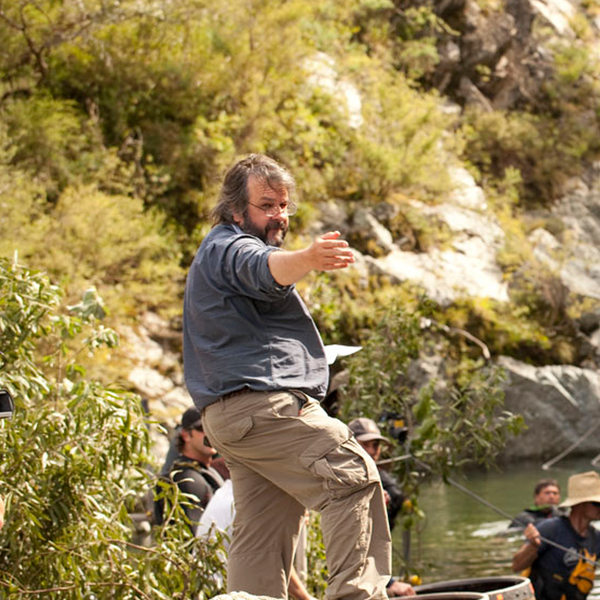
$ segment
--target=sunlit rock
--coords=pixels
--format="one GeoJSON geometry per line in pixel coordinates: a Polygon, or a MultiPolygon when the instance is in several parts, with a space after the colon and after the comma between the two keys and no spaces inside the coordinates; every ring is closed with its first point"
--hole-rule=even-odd
{"type": "Polygon", "coordinates": [[[361,98],[358,90],[351,82],[340,77],[335,67],[335,60],[330,56],[322,52],[317,52],[305,61],[304,65],[308,74],[307,80],[310,85],[321,88],[332,95],[342,100],[348,112],[348,123],[351,127],[356,128],[360,127],[363,123],[361,98]]]}
{"type": "Polygon", "coordinates": [[[573,31],[570,25],[570,20],[576,15],[576,6],[569,0],[530,0],[531,5],[534,10],[555,29],[558,34],[562,36],[574,36],[573,31]]]}
{"type": "Polygon", "coordinates": [[[424,288],[430,298],[442,305],[447,305],[461,297],[487,297],[503,302],[508,300],[506,283],[502,281],[502,274],[495,260],[495,252],[483,239],[474,237],[455,241],[453,250],[432,249],[428,254],[418,254],[397,249],[383,258],[370,260],[372,267],[380,273],[384,273],[401,282],[408,281],[424,288]]]}
{"type": "Polygon", "coordinates": [[[579,441],[574,454],[588,454],[598,452],[597,435],[588,434],[591,426],[600,422],[600,373],[594,369],[585,369],[567,365],[555,365],[536,367],[508,357],[501,357],[497,363],[505,368],[508,376],[505,392],[505,408],[511,412],[522,414],[529,428],[518,437],[510,440],[503,453],[503,458],[510,459],[523,458],[550,459],[579,441]]]}
{"type": "Polygon", "coordinates": [[[466,235],[479,237],[496,246],[504,240],[504,232],[491,215],[487,215],[476,211],[467,209],[460,205],[447,203],[435,205],[427,205],[423,203],[415,201],[411,201],[411,206],[417,208],[421,214],[430,217],[434,217],[442,221],[455,233],[462,233],[466,235]]]}
{"type": "Polygon", "coordinates": [[[161,345],[150,338],[147,331],[144,327],[135,328],[128,326],[120,326],[119,333],[121,337],[121,343],[126,349],[133,360],[142,364],[153,366],[158,365],[163,357],[164,351],[161,345]]]}
{"type": "Polygon", "coordinates": [[[470,172],[466,169],[462,167],[452,167],[448,169],[450,177],[455,187],[451,195],[451,202],[470,209],[479,210],[486,210],[487,204],[484,192],[482,188],[478,186],[470,172]]]}
{"type": "Polygon", "coordinates": [[[355,212],[353,223],[355,230],[360,231],[361,236],[366,239],[370,240],[383,252],[388,253],[394,250],[394,240],[391,232],[378,221],[369,209],[360,209],[355,212]]]}
{"type": "Polygon", "coordinates": [[[128,381],[134,385],[141,395],[151,399],[162,397],[174,387],[173,381],[159,373],[158,371],[147,366],[137,366],[128,374],[128,381]]]}
{"type": "MultiPolygon", "coordinates": [[[[504,235],[502,230],[492,218],[480,212],[451,204],[429,205],[416,201],[411,201],[411,206],[424,216],[444,222],[453,233],[447,248],[432,248],[426,253],[405,252],[395,244],[386,256],[379,258],[365,257],[366,261],[373,272],[387,275],[399,282],[408,281],[424,288],[430,298],[444,306],[461,297],[487,297],[502,302],[508,301],[507,285],[496,260],[496,253],[503,243],[504,235]]],[[[468,204],[485,205],[485,197],[474,194],[463,201],[468,204]]]]}
{"type": "Polygon", "coordinates": [[[340,231],[343,238],[346,238],[349,230],[348,216],[345,204],[334,200],[318,204],[318,209],[321,217],[311,222],[308,229],[311,237],[316,237],[328,231],[340,231]]]}
{"type": "Polygon", "coordinates": [[[545,230],[537,229],[530,234],[529,240],[532,244],[535,256],[558,275],[561,281],[572,293],[594,299],[600,300],[600,174],[594,171],[590,177],[590,185],[578,178],[570,181],[565,196],[552,207],[552,211],[547,214],[548,219],[559,220],[564,230],[559,239],[545,230]]]}

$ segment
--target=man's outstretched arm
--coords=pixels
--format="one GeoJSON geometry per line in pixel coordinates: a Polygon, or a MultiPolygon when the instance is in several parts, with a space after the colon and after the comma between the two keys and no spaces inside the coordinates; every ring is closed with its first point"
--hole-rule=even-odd
{"type": "Polygon", "coordinates": [[[271,273],[278,284],[285,286],[295,283],[313,270],[327,271],[345,268],[355,260],[347,242],[339,239],[340,232],[329,232],[318,238],[307,248],[295,251],[283,251],[273,252],[269,255],[268,262],[271,273]]]}

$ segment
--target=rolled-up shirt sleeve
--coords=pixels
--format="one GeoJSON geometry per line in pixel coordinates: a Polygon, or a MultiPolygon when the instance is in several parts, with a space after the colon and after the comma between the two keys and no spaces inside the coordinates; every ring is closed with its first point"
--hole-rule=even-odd
{"type": "Polygon", "coordinates": [[[221,275],[223,284],[233,293],[240,294],[258,300],[271,300],[283,297],[288,293],[292,286],[282,286],[275,281],[268,264],[268,258],[272,252],[280,250],[278,248],[265,246],[250,236],[238,236],[227,249],[222,258],[222,267],[221,275]]]}

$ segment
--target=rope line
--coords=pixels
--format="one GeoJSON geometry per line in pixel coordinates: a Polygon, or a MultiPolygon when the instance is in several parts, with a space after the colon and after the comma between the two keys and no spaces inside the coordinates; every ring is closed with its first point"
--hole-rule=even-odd
{"type": "Polygon", "coordinates": [[[547,470],[557,462],[566,456],[573,450],[582,442],[590,436],[600,425],[600,420],[594,424],[594,425],[572,444],[565,450],[555,457],[549,461],[545,462],[541,467],[543,470],[547,470]]]}

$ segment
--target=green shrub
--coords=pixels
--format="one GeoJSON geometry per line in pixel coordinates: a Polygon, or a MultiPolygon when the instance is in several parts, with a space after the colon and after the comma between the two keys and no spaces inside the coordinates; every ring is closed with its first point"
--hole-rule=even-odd
{"type": "Polygon", "coordinates": [[[444,163],[444,154],[450,142],[445,136],[445,129],[452,126],[452,118],[442,113],[435,94],[426,95],[417,93],[404,78],[383,68],[379,69],[357,62],[354,77],[363,98],[363,117],[366,125],[357,132],[355,142],[350,148],[343,173],[347,188],[356,190],[354,197],[376,202],[386,199],[389,195],[402,191],[406,193],[412,191],[422,196],[432,196],[448,190],[450,185],[446,170],[438,167],[444,163]]]}
{"type": "Polygon", "coordinates": [[[393,20],[393,31],[397,38],[393,46],[394,65],[404,72],[411,79],[419,79],[432,73],[439,61],[439,55],[437,49],[437,38],[446,32],[455,34],[445,22],[436,15],[432,8],[424,6],[409,7],[402,11],[396,11],[393,20]]]}
{"type": "Polygon", "coordinates": [[[454,306],[447,310],[443,320],[451,326],[467,330],[488,347],[492,355],[508,355],[518,359],[536,364],[546,364],[552,361],[554,339],[553,326],[544,316],[548,317],[547,306],[541,295],[541,273],[532,270],[531,274],[535,279],[535,283],[526,287],[515,287],[525,285],[525,281],[516,282],[512,293],[514,300],[510,303],[500,303],[487,299],[470,299],[456,302],[454,306]]]}
{"type": "Polygon", "coordinates": [[[485,112],[477,108],[469,108],[465,113],[462,132],[466,140],[465,157],[482,172],[500,180],[508,167],[518,170],[522,180],[519,190],[520,202],[528,207],[548,204],[561,194],[565,181],[581,172],[583,160],[594,160],[600,149],[598,142],[597,106],[600,99],[600,73],[590,54],[589,45],[579,40],[572,42],[558,41],[548,43],[553,55],[552,71],[543,83],[533,105],[510,111],[485,112]]]}
{"type": "MultiPolygon", "coordinates": [[[[142,201],[128,196],[111,196],[101,192],[94,187],[79,187],[66,190],[53,208],[41,212],[42,207],[29,197],[29,206],[38,210],[38,218],[30,217],[29,226],[17,231],[5,224],[0,247],[5,255],[18,251],[21,257],[61,281],[70,297],[74,298],[91,285],[95,285],[106,300],[108,307],[123,316],[139,314],[141,307],[159,309],[172,305],[182,278],[175,239],[164,226],[160,217],[153,211],[145,212],[142,201]]],[[[15,199],[8,203],[9,215],[22,213],[22,207],[15,199]]]]}
{"type": "Polygon", "coordinates": [[[519,419],[510,414],[501,412],[503,398],[501,371],[491,366],[486,366],[459,355],[455,357],[444,352],[443,334],[447,335],[445,328],[438,328],[431,320],[434,307],[424,298],[409,308],[393,302],[379,310],[377,324],[367,337],[358,342],[364,347],[359,353],[347,359],[350,375],[343,412],[345,419],[363,415],[378,420],[384,412],[391,411],[402,415],[411,430],[409,451],[430,465],[431,471],[445,473],[464,464],[493,462],[508,433],[516,433],[519,429],[519,419]],[[420,356],[432,352],[435,347],[435,352],[448,357],[445,366],[445,401],[433,395],[435,381],[431,380],[421,389],[413,389],[408,372],[409,365],[420,356]]]}
{"type": "Polygon", "coordinates": [[[81,118],[73,101],[65,100],[56,100],[47,95],[43,94],[24,100],[19,100],[9,103],[5,110],[4,117],[10,138],[15,150],[12,161],[21,168],[29,172],[55,194],[74,179],[74,168],[80,155],[86,146],[86,139],[82,131],[81,118]]]}
{"type": "Polygon", "coordinates": [[[0,534],[0,586],[2,598],[24,599],[36,595],[78,600],[85,598],[189,598],[199,594],[210,597],[222,589],[213,574],[224,570],[217,545],[191,538],[184,520],[158,532],[156,545],[148,549],[131,543],[132,526],[128,513],[138,495],[153,483],[146,469],[149,461],[149,436],[139,397],[91,381],[76,360],[80,352],[93,352],[101,345],[115,346],[117,335],[97,323],[102,311],[95,293],[86,294],[81,302],[66,312],[61,309],[60,290],[45,277],[0,257],[0,387],[9,389],[15,399],[16,409],[14,419],[0,423],[4,451],[1,462],[0,490],[6,501],[6,523],[0,534]]]}

